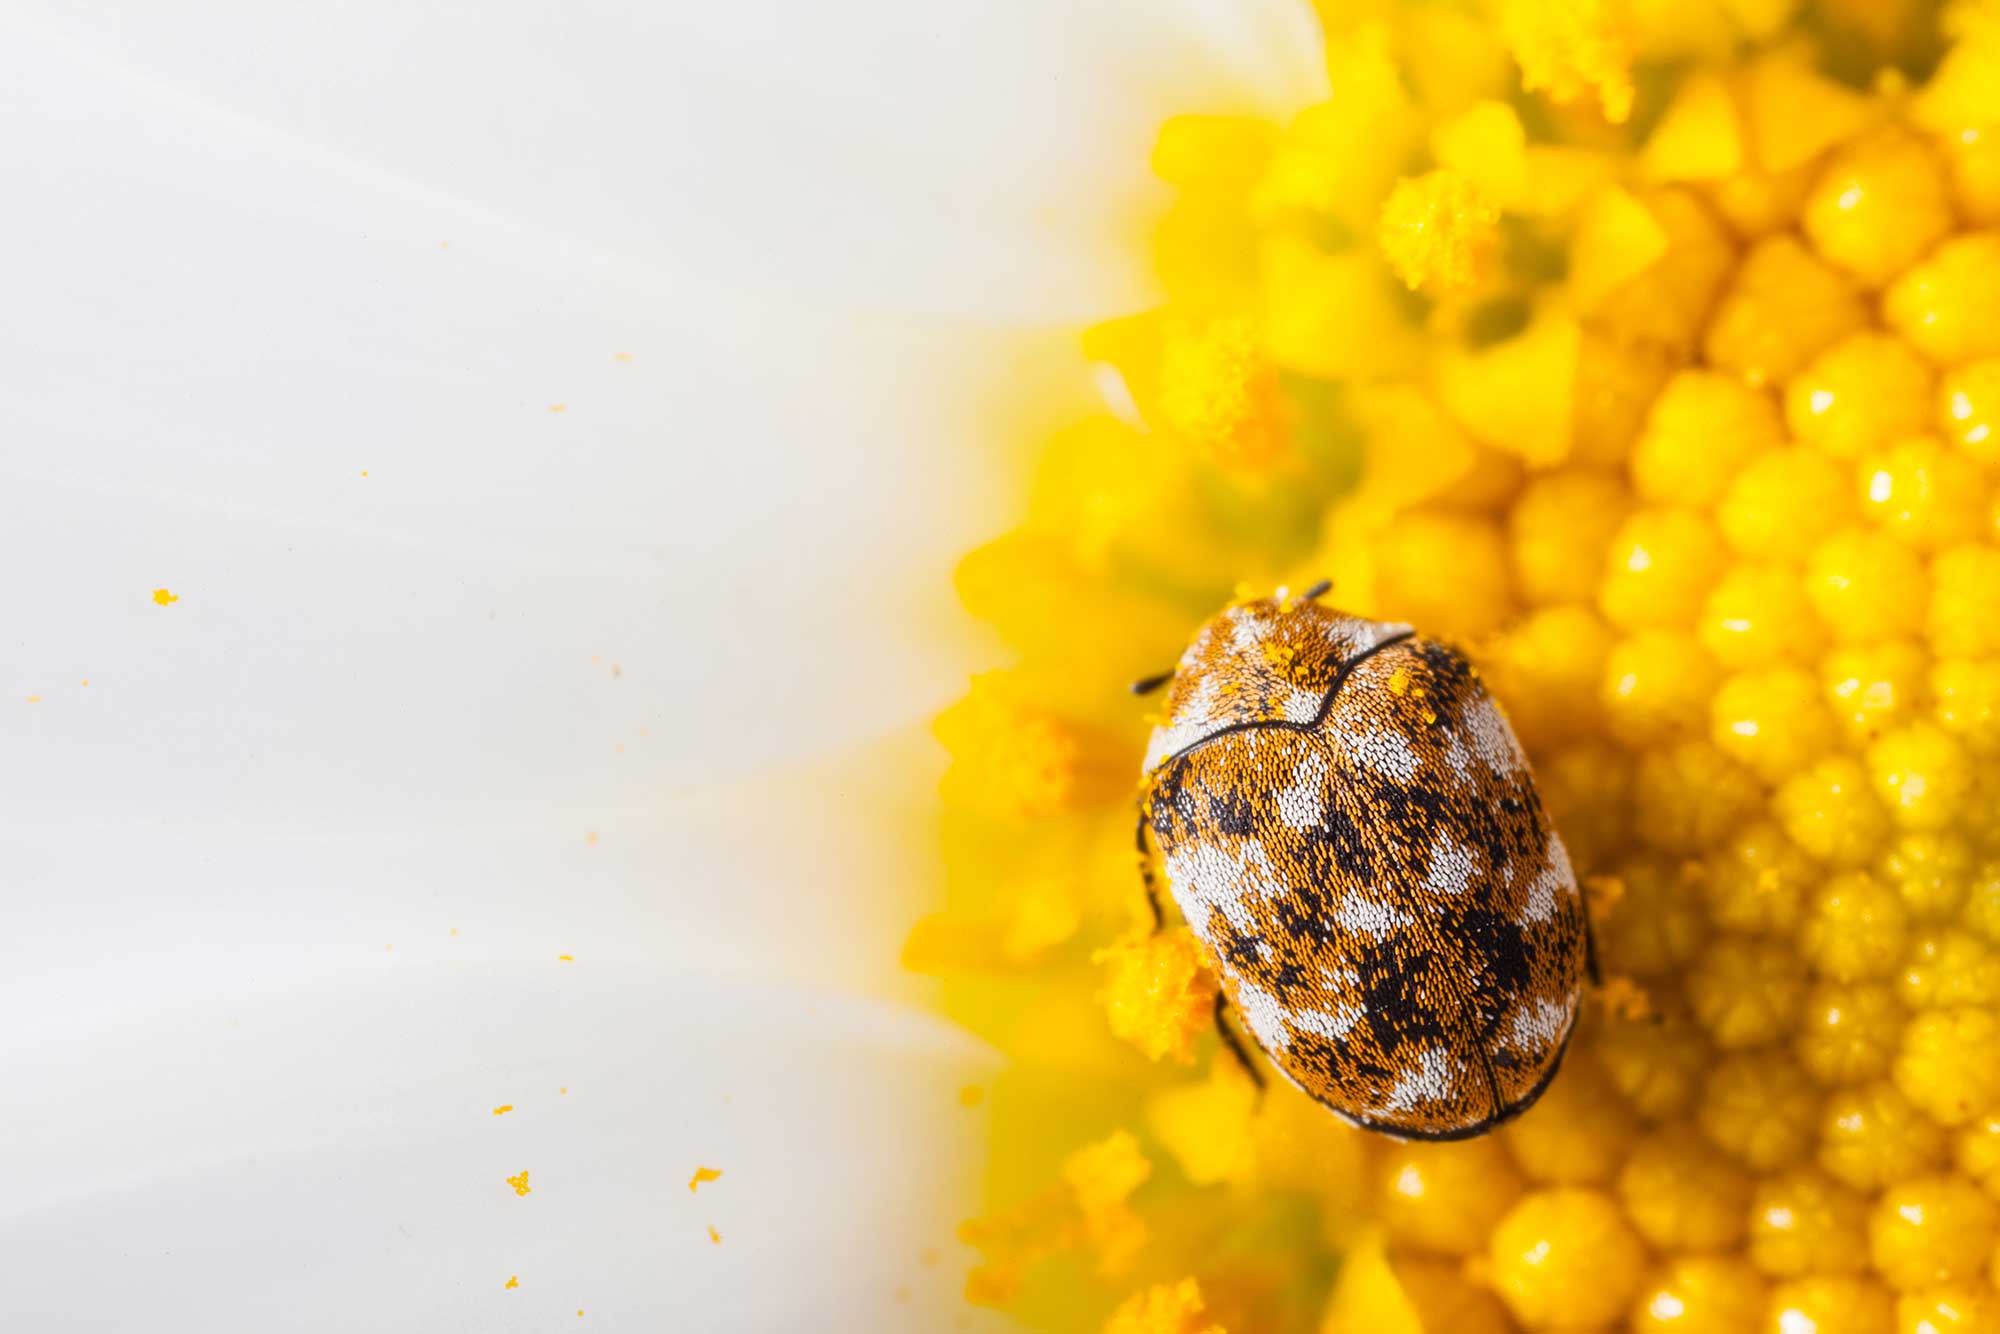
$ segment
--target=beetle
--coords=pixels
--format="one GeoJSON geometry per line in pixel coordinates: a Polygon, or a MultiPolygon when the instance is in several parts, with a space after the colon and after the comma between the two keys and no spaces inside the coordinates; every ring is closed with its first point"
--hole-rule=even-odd
{"type": "Polygon", "coordinates": [[[1463,654],[1402,624],[1368,620],[1323,606],[1324,582],[1299,595],[1238,600],[1200,627],[1174,670],[1133,688],[1171,687],[1145,756],[1136,842],[1157,925],[1164,921],[1152,867],[1156,857],[1177,909],[1212,957],[1220,978],[1217,1024],[1247,1070],[1257,1072],[1221,1016],[1225,997],[1262,1053],[1294,1084],[1349,1123],[1409,1140],[1472,1138],[1528,1109],[1554,1078],[1575,1026],[1583,977],[1597,974],[1587,914],[1564,844],[1548,818],[1515,734],[1463,654]]]}

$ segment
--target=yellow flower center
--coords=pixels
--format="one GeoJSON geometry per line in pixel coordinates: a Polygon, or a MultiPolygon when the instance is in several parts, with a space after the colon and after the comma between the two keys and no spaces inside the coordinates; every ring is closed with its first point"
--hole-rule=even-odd
{"type": "MultiPolygon", "coordinates": [[[[1010,1059],[990,1092],[989,1211],[961,1235],[982,1254],[967,1291],[1038,1329],[1144,1334],[1602,1328],[1827,1331],[2000,1327],[2000,431],[2000,7],[1901,0],[1499,0],[1467,5],[1323,3],[1331,95],[1282,125],[1236,116],[1179,116],[1162,130],[1152,163],[1175,196],[1153,239],[1164,304],[1088,331],[1108,410],[1048,443],[1022,526],[967,558],[958,585],[1016,656],[943,716],[946,901],[913,932],[905,958],[944,980],[947,1009],[1010,1059]],[[1173,905],[1154,931],[1134,861],[1135,790],[1149,730],[1168,707],[1121,690],[1177,661],[1194,626],[1229,602],[1325,578],[1328,605],[1459,641],[1512,721],[1588,896],[1605,983],[1591,995],[1557,1080],[1523,1118],[1466,1143],[1399,1144],[1349,1128],[1277,1078],[1260,1096],[1212,1031],[1220,975],[1173,905]]],[[[1289,895],[1305,932],[1341,880],[1297,886],[1243,866],[1241,892],[1289,895]]],[[[1313,1014],[1329,1043],[1368,1015],[1313,1014]]],[[[1177,870],[1142,846],[1165,892],[1177,870]]],[[[1185,896],[1191,917],[1229,907],[1185,896]]]]}

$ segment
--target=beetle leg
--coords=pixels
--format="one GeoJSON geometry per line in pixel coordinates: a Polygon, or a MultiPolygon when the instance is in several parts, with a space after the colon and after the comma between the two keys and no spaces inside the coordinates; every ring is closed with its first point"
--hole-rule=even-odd
{"type": "Polygon", "coordinates": [[[1151,911],[1156,932],[1164,928],[1165,920],[1157,882],[1146,841],[1147,820],[1145,804],[1143,798],[1139,804],[1135,838],[1140,875],[1151,911]]]}
{"type": "Polygon", "coordinates": [[[1301,599],[1307,601],[1314,601],[1330,591],[1332,586],[1332,580],[1323,578],[1315,583],[1300,595],[1301,599]]]}
{"type": "Polygon", "coordinates": [[[1227,1021],[1225,1014],[1227,1002],[1224,992],[1218,987],[1214,1005],[1214,1021],[1221,1040],[1261,1094],[1266,1086],[1263,1074],[1256,1068],[1242,1042],[1227,1021]]]}
{"type": "Polygon", "coordinates": [[[1152,693],[1172,680],[1176,672],[1172,669],[1134,681],[1129,688],[1131,693],[1136,696],[1144,696],[1152,693]]]}

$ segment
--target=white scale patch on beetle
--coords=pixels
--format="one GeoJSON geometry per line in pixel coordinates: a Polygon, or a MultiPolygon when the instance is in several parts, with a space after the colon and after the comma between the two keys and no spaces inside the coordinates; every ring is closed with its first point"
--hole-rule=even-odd
{"type": "Polygon", "coordinates": [[[1336,1013],[1307,1009],[1294,1011],[1290,1013],[1291,1028],[1301,1031],[1312,1033],[1332,1041],[1337,1041],[1345,1037],[1365,1016],[1365,1012],[1360,1006],[1346,1005],[1336,1013]]]}
{"type": "Polygon", "coordinates": [[[1328,643],[1343,651],[1343,656],[1350,657],[1366,652],[1393,638],[1412,634],[1412,627],[1405,623],[1377,622],[1357,617],[1335,617],[1327,623],[1325,632],[1328,643]]]}
{"type": "Polygon", "coordinates": [[[1415,1067],[1398,1079],[1381,1108],[1385,1112],[1412,1110],[1423,1103],[1438,1103],[1448,1100],[1455,1090],[1457,1073],[1464,1063],[1455,1060],[1445,1048],[1431,1044],[1415,1052],[1415,1067]]]}
{"type": "Polygon", "coordinates": [[[1145,757],[1145,769],[1150,771],[1171,755],[1201,740],[1222,725],[1218,717],[1221,699],[1220,683],[1211,676],[1200,681],[1186,700],[1176,710],[1176,717],[1172,724],[1154,729],[1145,757]]]}
{"type": "Polygon", "coordinates": [[[1281,1052],[1289,1048],[1290,1036],[1285,1009],[1271,992],[1250,983],[1239,984],[1235,999],[1247,1025],[1265,1050],[1274,1053],[1281,1052]]]}
{"type": "Polygon", "coordinates": [[[1306,753],[1295,768],[1291,785],[1276,791],[1273,795],[1281,819],[1292,829],[1306,831],[1319,827],[1325,815],[1327,764],[1325,756],[1316,748],[1306,753]]]}
{"type": "Polygon", "coordinates": [[[1415,778],[1421,762],[1407,738],[1398,733],[1376,728],[1342,731],[1338,738],[1340,748],[1360,765],[1400,783],[1407,784],[1415,778]]]}
{"type": "Polygon", "coordinates": [[[1537,999],[1522,1005],[1514,1011],[1507,1029],[1507,1045],[1520,1050],[1535,1051],[1545,1049],[1560,1037],[1569,1020],[1569,1006],[1547,999],[1537,999]]]}
{"type": "Polygon", "coordinates": [[[1546,921],[1555,915],[1560,897],[1575,892],[1574,874],[1560,836],[1552,832],[1548,840],[1547,859],[1541,871],[1530,884],[1520,920],[1523,925],[1546,921]]]}
{"type": "Polygon", "coordinates": [[[1310,723],[1317,717],[1325,701],[1324,692],[1307,690],[1288,683],[1288,692],[1281,707],[1281,715],[1286,721],[1298,724],[1310,723]]]}
{"type": "Polygon", "coordinates": [[[1237,931],[1253,932],[1255,923],[1243,903],[1249,893],[1276,898],[1289,892],[1261,843],[1244,839],[1237,853],[1212,843],[1201,842],[1179,845],[1161,860],[1191,929],[1205,938],[1210,913],[1218,910],[1237,931]]]}
{"type": "Polygon", "coordinates": [[[1473,751],[1477,758],[1496,774],[1510,779],[1527,769],[1525,757],[1504,717],[1490,699],[1481,698],[1470,704],[1462,711],[1461,720],[1465,730],[1469,732],[1473,751]]]}
{"type": "Polygon", "coordinates": [[[1343,928],[1384,940],[1399,930],[1416,925],[1415,918],[1388,905],[1362,896],[1360,890],[1350,890],[1342,900],[1333,917],[1334,922],[1343,928]]]}
{"type": "Polygon", "coordinates": [[[1479,872],[1479,864],[1472,850],[1462,843],[1440,834],[1433,842],[1428,854],[1428,868],[1424,885],[1438,894],[1455,895],[1464,893],[1475,881],[1479,872]]]}

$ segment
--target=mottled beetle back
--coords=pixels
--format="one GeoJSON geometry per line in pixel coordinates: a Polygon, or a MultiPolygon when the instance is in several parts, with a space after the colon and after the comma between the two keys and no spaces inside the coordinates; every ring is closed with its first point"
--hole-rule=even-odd
{"type": "Polygon", "coordinates": [[[1228,995],[1262,1050],[1302,1089],[1350,1121],[1410,1138],[1469,1137],[1525,1109],[1553,1076],[1573,1025],[1586,958],[1583,907],[1562,842],[1551,828],[1510,727],[1462,656],[1403,627],[1349,617],[1312,603],[1264,599],[1234,606],[1205,625],[1184,657],[1148,753],[1145,817],[1177,906],[1216,959],[1228,995]]]}

